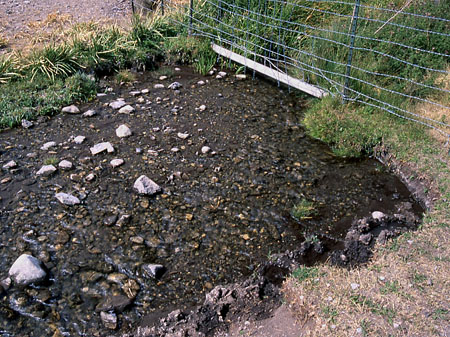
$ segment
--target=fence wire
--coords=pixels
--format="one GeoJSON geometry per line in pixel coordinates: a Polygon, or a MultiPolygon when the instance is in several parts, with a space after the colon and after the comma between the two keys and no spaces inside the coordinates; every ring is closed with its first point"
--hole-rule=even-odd
{"type": "Polygon", "coordinates": [[[450,3],[446,0],[427,0],[419,2],[385,1],[385,7],[361,3],[332,0],[161,0],[154,2],[148,0],[132,0],[134,11],[169,13],[177,11],[179,15],[168,15],[174,23],[183,27],[191,34],[205,37],[215,44],[292,77],[301,79],[346,102],[354,102],[365,105],[369,109],[377,109],[434,129],[450,140],[450,3]],[[418,109],[432,111],[427,114],[417,113],[418,109]]]}

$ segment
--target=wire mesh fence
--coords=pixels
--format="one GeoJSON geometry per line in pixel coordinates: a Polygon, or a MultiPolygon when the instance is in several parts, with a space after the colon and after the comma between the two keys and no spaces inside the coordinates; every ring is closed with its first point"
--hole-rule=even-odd
{"type": "Polygon", "coordinates": [[[289,79],[297,78],[317,87],[320,91],[334,97],[340,97],[343,102],[353,102],[365,105],[368,111],[378,109],[432,128],[450,139],[450,4],[449,0],[395,1],[378,0],[365,4],[357,0],[352,2],[333,0],[162,0],[155,2],[148,0],[132,0],[134,11],[156,11],[162,14],[176,11],[180,14],[172,17],[174,23],[183,26],[190,34],[207,37],[215,45],[242,56],[244,66],[257,63],[274,70],[278,74],[285,74],[289,86],[289,79]]]}

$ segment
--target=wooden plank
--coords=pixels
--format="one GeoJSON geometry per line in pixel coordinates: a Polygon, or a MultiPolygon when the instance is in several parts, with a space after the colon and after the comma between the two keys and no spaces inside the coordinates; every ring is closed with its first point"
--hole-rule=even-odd
{"type": "Polygon", "coordinates": [[[236,53],[219,46],[215,44],[212,44],[212,49],[220,55],[230,59],[236,62],[283,83],[307,93],[318,98],[322,98],[328,94],[326,92],[312,85],[271,68],[256,62],[236,53]]]}

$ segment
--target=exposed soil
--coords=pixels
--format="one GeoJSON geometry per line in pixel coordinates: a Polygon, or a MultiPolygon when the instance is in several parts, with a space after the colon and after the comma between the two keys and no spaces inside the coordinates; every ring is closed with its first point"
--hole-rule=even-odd
{"type": "Polygon", "coordinates": [[[131,1],[127,0],[104,0],[100,1],[80,0],[10,0],[6,1],[0,1],[0,31],[9,41],[9,46],[19,47],[22,45],[30,43],[30,39],[36,36],[39,31],[48,31],[60,25],[67,27],[74,23],[92,21],[122,22],[128,18],[131,11],[131,1]]]}

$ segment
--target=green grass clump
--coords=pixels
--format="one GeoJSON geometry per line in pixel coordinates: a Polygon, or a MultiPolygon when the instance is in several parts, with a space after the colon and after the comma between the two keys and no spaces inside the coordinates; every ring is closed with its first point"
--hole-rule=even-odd
{"type": "Polygon", "coordinates": [[[292,210],[292,216],[295,218],[300,220],[309,218],[316,213],[316,209],[314,203],[305,199],[302,199],[299,203],[294,206],[292,210]]]}
{"type": "Polygon", "coordinates": [[[292,276],[294,278],[299,282],[302,282],[308,279],[315,278],[319,277],[319,269],[316,267],[311,267],[301,266],[293,271],[292,276]]]}

